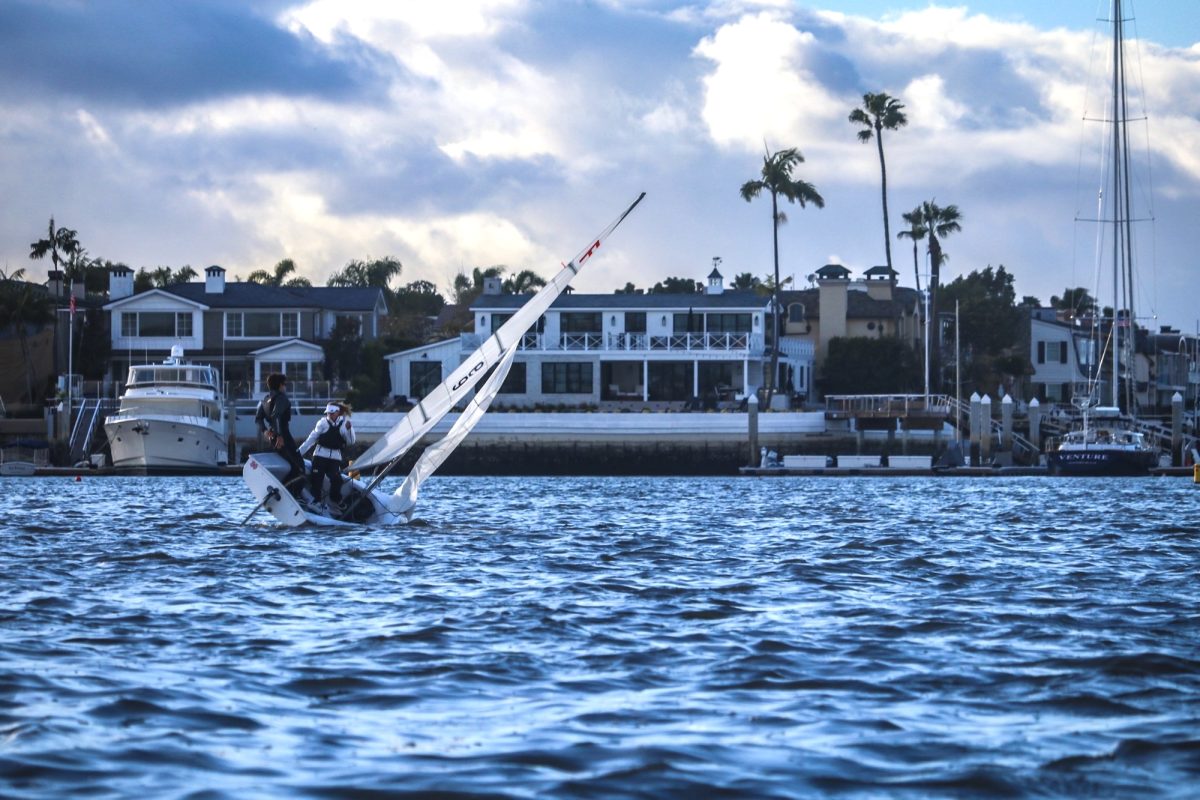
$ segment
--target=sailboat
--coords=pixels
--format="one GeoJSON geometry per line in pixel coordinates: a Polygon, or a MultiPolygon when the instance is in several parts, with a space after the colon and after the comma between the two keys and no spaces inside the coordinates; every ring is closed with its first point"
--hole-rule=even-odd
{"type": "Polygon", "coordinates": [[[409,413],[353,462],[353,472],[343,484],[343,501],[339,508],[331,510],[305,503],[281,483],[288,472],[288,463],[276,452],[250,454],[243,468],[243,478],[257,502],[251,516],[263,507],[288,527],[310,524],[333,526],[403,524],[411,521],[422,484],[447,459],[481,419],[502,386],[526,331],[536,322],[600,248],[602,243],[645,197],[644,191],[608,226],[457,367],[441,384],[430,391],[409,413]],[[394,471],[404,456],[454,407],[465,406],[446,436],[425,449],[400,486],[391,495],[379,490],[380,482],[394,471]],[[374,471],[373,478],[363,477],[374,471]]]}
{"type": "Polygon", "coordinates": [[[1052,441],[1047,450],[1047,462],[1052,473],[1063,475],[1144,475],[1159,462],[1159,451],[1135,425],[1131,416],[1122,415],[1120,408],[1122,350],[1126,361],[1128,397],[1126,405],[1131,415],[1135,409],[1132,391],[1132,364],[1135,321],[1132,312],[1133,259],[1132,208],[1126,84],[1124,20],[1121,0],[1112,0],[1112,62],[1109,154],[1108,197],[1101,192],[1098,220],[1111,225],[1113,317],[1105,330],[1096,318],[1097,358],[1086,391],[1072,399],[1080,412],[1080,423],[1057,441],[1052,441]],[[1107,405],[1099,405],[1101,375],[1107,355],[1111,355],[1111,402],[1107,405]],[[1122,284],[1126,290],[1128,314],[1123,319],[1120,313],[1122,284]]]}

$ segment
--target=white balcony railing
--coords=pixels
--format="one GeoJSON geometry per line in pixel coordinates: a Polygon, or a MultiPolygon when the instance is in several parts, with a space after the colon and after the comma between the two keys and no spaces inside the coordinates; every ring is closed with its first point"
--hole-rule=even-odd
{"type": "MultiPolygon", "coordinates": [[[[582,352],[587,351],[612,352],[724,352],[751,355],[762,353],[764,347],[763,336],[749,333],[675,333],[663,335],[624,332],[607,334],[595,333],[566,333],[555,337],[537,333],[526,333],[522,339],[521,350],[582,352]]],[[[472,351],[483,341],[478,334],[467,334],[462,337],[463,351],[472,351]]]]}

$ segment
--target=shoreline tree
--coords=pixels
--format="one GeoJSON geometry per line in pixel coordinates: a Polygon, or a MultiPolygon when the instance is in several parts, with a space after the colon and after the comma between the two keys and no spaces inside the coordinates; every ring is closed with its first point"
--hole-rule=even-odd
{"type": "MultiPolygon", "coordinates": [[[[69,265],[72,258],[78,255],[82,249],[77,239],[77,231],[63,227],[55,228],[54,218],[50,216],[47,238],[31,243],[30,259],[40,260],[49,255],[55,271],[59,271],[65,266],[69,265]]],[[[74,278],[72,274],[67,278],[74,278]]]]}
{"type": "Polygon", "coordinates": [[[918,292],[921,292],[920,279],[918,242],[926,237],[927,231],[924,222],[922,206],[917,206],[912,211],[903,213],[902,217],[910,226],[907,231],[903,230],[898,232],[897,238],[910,238],[913,243],[913,253],[915,286],[918,292]]]}
{"type": "Polygon", "coordinates": [[[765,191],[771,198],[774,267],[773,284],[771,288],[772,306],[773,336],[770,372],[768,382],[766,404],[769,409],[775,389],[778,373],[780,322],[780,312],[778,294],[780,286],[778,231],[780,225],[786,222],[786,215],[779,210],[779,197],[798,204],[803,209],[810,203],[819,208],[824,208],[824,199],[811,183],[793,177],[792,173],[798,164],[804,163],[804,158],[797,148],[789,148],[773,153],[768,152],[764,154],[760,178],[745,182],[740,189],[740,195],[748,203],[765,191]]]}
{"type": "Polygon", "coordinates": [[[865,144],[874,139],[876,143],[881,170],[881,185],[886,263],[889,270],[893,269],[890,239],[890,229],[887,192],[887,176],[883,142],[883,130],[894,131],[907,124],[907,118],[903,111],[904,105],[886,93],[865,93],[863,97],[863,105],[851,112],[848,119],[852,123],[864,126],[858,133],[858,140],[865,144]]]}
{"type": "Polygon", "coordinates": [[[298,271],[295,263],[290,257],[278,261],[271,272],[261,268],[252,272],[246,278],[246,282],[279,287],[311,287],[311,280],[297,275],[287,277],[298,271]]]}
{"type": "MultiPolygon", "coordinates": [[[[961,214],[957,206],[952,204],[941,208],[932,200],[922,203],[922,220],[927,232],[931,264],[931,270],[928,288],[930,294],[929,307],[931,337],[935,337],[934,343],[941,342],[936,324],[938,319],[938,294],[940,282],[940,269],[945,257],[940,241],[952,233],[961,231],[961,214]]],[[[938,347],[931,347],[930,370],[930,385],[940,387],[940,355],[938,347]],[[934,375],[939,377],[938,383],[933,382],[934,375]]]]}

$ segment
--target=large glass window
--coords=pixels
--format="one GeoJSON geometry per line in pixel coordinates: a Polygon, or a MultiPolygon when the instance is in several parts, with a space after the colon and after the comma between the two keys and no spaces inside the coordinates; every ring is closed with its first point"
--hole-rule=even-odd
{"type": "Polygon", "coordinates": [[[602,333],[602,317],[601,313],[583,312],[563,312],[560,316],[560,328],[562,333],[602,333]]]}
{"type": "MultiPolygon", "coordinates": [[[[751,314],[731,313],[707,314],[707,330],[711,333],[751,333],[752,319],[751,314]]],[[[800,306],[802,312],[803,306],[800,306]]]]}
{"type": "Polygon", "coordinates": [[[513,313],[495,313],[491,315],[490,322],[490,332],[494,333],[506,322],[513,317],[513,313]]]}
{"type": "Polygon", "coordinates": [[[166,338],[189,337],[193,335],[192,316],[191,312],[123,312],[120,316],[121,335],[128,337],[155,337],[166,338]]]}
{"type": "Polygon", "coordinates": [[[593,364],[589,362],[547,362],[542,365],[542,393],[547,394],[589,394],[593,392],[593,364]]]}
{"type": "Polygon", "coordinates": [[[226,314],[226,338],[293,338],[299,336],[299,312],[241,312],[226,314]]]}
{"type": "Polygon", "coordinates": [[[625,312],[625,332],[632,333],[646,333],[646,321],[647,317],[645,312],[625,312]]]}
{"type": "Polygon", "coordinates": [[[695,312],[677,313],[673,315],[673,333],[702,333],[704,329],[704,314],[695,312]]]}
{"type": "Polygon", "coordinates": [[[514,362],[499,391],[500,394],[527,394],[527,371],[525,362],[514,362]]]}
{"type": "Polygon", "coordinates": [[[441,371],[442,367],[441,363],[436,361],[421,360],[410,362],[410,390],[412,398],[422,398],[439,385],[442,381],[441,371]]]}
{"type": "Polygon", "coordinates": [[[648,375],[649,379],[648,394],[650,400],[667,401],[691,399],[693,392],[693,364],[689,362],[649,362],[648,367],[648,375]]]}

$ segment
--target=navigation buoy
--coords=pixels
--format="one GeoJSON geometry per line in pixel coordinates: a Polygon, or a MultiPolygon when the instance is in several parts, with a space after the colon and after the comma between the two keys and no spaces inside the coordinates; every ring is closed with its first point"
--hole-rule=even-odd
{"type": "Polygon", "coordinates": [[[81,477],[80,475],[76,475],[75,478],[75,482],[81,482],[81,477]]]}

